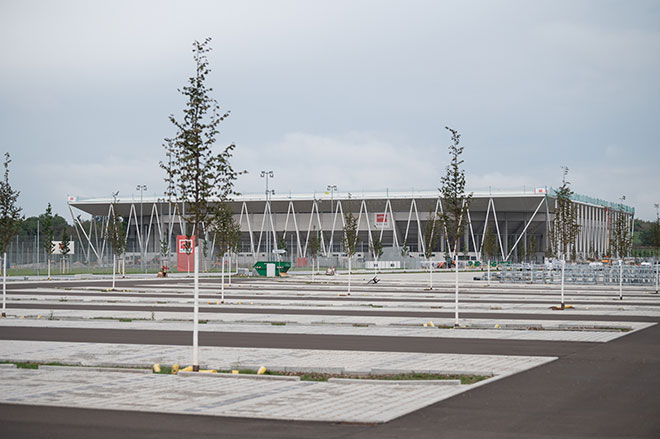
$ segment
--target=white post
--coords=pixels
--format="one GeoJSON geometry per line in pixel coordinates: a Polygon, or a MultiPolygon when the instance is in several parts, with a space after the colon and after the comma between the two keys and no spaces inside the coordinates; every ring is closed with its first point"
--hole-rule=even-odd
{"type": "Polygon", "coordinates": [[[115,287],[115,281],[116,265],[116,256],[117,255],[113,254],[113,263],[112,282],[112,288],[114,291],[115,287]]]}
{"type": "Polygon", "coordinates": [[[221,266],[222,264],[221,271],[221,303],[224,303],[224,279],[225,267],[224,269],[225,263],[225,256],[223,253],[222,259],[221,266]]]}
{"type": "Polygon", "coordinates": [[[655,263],[655,294],[658,294],[658,267],[660,267],[660,260],[659,262],[656,258],[655,263]]]}
{"type": "Polygon", "coordinates": [[[619,299],[622,300],[623,298],[622,293],[623,273],[623,264],[622,260],[619,260],[619,299]]]}
{"type": "Polygon", "coordinates": [[[199,251],[196,236],[193,241],[194,245],[194,298],[193,309],[194,313],[193,322],[193,372],[199,372],[198,326],[198,318],[199,310],[198,306],[199,290],[199,251]]]}
{"type": "Polygon", "coordinates": [[[432,261],[430,256],[428,259],[429,267],[429,271],[430,279],[429,277],[430,283],[430,288],[428,289],[432,290],[433,286],[433,282],[432,274],[433,266],[432,261]]]}
{"type": "Polygon", "coordinates": [[[490,287],[491,286],[491,282],[490,265],[490,260],[488,260],[487,272],[488,272],[487,278],[488,282],[488,286],[490,287]]]}
{"type": "Polygon", "coordinates": [[[455,327],[459,327],[459,282],[458,259],[458,253],[456,250],[455,259],[455,327]]]}
{"type": "Polygon", "coordinates": [[[48,280],[51,280],[51,259],[49,254],[48,259],[48,280]]]}
{"type": "Polygon", "coordinates": [[[348,293],[350,296],[351,282],[351,269],[352,257],[349,257],[348,262],[349,275],[348,282],[348,293]]]}
{"type": "Polygon", "coordinates": [[[229,263],[229,265],[228,270],[229,268],[228,275],[228,284],[231,285],[232,266],[232,257],[231,250],[228,255],[229,263]]]}
{"type": "Polygon", "coordinates": [[[562,259],[561,278],[561,309],[565,309],[564,294],[564,290],[565,270],[565,255],[562,255],[562,259]]]}
{"type": "Polygon", "coordinates": [[[3,255],[3,296],[2,313],[1,317],[4,318],[6,317],[6,251],[3,255]]]}
{"type": "Polygon", "coordinates": [[[313,257],[312,259],[312,282],[314,282],[315,278],[315,262],[313,257]]]}

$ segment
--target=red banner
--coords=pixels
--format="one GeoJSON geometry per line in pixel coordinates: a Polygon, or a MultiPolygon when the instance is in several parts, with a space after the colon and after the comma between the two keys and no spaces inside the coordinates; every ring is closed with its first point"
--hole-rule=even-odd
{"type": "Polygon", "coordinates": [[[177,272],[190,272],[194,270],[194,240],[189,238],[185,235],[177,235],[177,272]]]}

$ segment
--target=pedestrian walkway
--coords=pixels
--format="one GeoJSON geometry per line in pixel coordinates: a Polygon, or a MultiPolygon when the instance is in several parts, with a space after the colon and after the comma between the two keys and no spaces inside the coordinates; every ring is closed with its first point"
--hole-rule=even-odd
{"type": "MultiPolygon", "coordinates": [[[[35,370],[0,367],[0,381],[4,382],[0,402],[6,403],[209,415],[316,421],[375,423],[385,422],[489,382],[553,361],[556,357],[539,357],[343,351],[204,347],[200,350],[203,366],[224,369],[266,367],[270,370],[357,374],[391,374],[406,373],[463,374],[493,376],[489,379],[470,385],[436,382],[358,382],[348,383],[289,381],[262,379],[252,376],[244,378],[211,376],[206,374],[191,376],[175,376],[121,372],[108,372],[62,366],[35,370]]],[[[0,341],[0,358],[5,361],[57,362],[90,366],[148,366],[156,362],[166,364],[187,364],[191,356],[189,347],[79,343],[0,341]]]]}

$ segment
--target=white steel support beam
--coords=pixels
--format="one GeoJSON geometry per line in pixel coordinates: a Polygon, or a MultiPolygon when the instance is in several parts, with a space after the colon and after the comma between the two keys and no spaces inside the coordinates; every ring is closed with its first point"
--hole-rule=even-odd
{"type": "Polygon", "coordinates": [[[544,201],[543,198],[540,203],[538,205],[536,209],[530,218],[527,222],[523,230],[519,235],[517,239],[506,257],[507,261],[511,255],[516,248],[519,242],[525,234],[525,233],[531,224],[533,220],[538,212],[544,201]]]}
{"type": "Polygon", "coordinates": [[[498,239],[500,250],[503,260],[507,259],[504,253],[504,249],[502,245],[502,240],[499,227],[494,201],[491,197],[489,201],[492,207],[493,215],[495,222],[495,223],[498,239]]]}
{"type": "Polygon", "coordinates": [[[249,235],[250,239],[250,245],[251,253],[255,256],[254,240],[250,221],[249,217],[249,213],[245,202],[243,202],[241,206],[241,211],[239,217],[239,226],[241,226],[244,213],[245,211],[245,216],[249,235]]]}

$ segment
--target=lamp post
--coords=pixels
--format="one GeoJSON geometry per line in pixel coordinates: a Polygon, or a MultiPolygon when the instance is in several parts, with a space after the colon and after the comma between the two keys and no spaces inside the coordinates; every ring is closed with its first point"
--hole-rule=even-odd
{"type": "MultiPolygon", "coordinates": [[[[269,190],[269,178],[274,178],[274,173],[271,169],[270,171],[261,171],[260,176],[265,179],[265,188],[266,204],[266,208],[268,212],[268,217],[270,224],[266,226],[270,229],[272,223],[272,214],[270,206],[270,196],[276,192],[273,190],[269,190]]],[[[266,250],[268,261],[270,261],[270,236],[266,241],[266,250]]],[[[273,231],[269,230],[268,235],[273,231]]]]}
{"type": "Polygon", "coordinates": [[[334,193],[337,189],[337,185],[328,185],[326,190],[330,191],[331,197],[331,220],[332,228],[331,239],[329,245],[329,253],[332,253],[333,249],[332,248],[333,243],[332,242],[332,235],[334,232],[334,193]]]}
{"type": "MultiPolygon", "coordinates": [[[[659,292],[659,271],[660,261],[658,257],[656,257],[654,266],[655,270],[655,293],[658,294],[659,292]]],[[[660,228],[660,204],[656,203],[654,206],[656,210],[656,228],[660,228]]],[[[658,238],[656,234],[656,240],[655,244],[659,246],[658,238]]],[[[656,230],[656,233],[660,233],[660,230],[656,230]]]]}
{"type": "Polygon", "coordinates": [[[144,262],[145,256],[144,248],[145,246],[142,238],[143,230],[143,191],[147,190],[147,186],[138,184],[135,189],[140,191],[140,216],[139,227],[140,239],[141,247],[140,245],[141,255],[141,264],[143,269],[146,273],[146,270],[144,262]]]}

